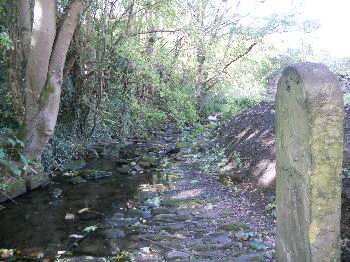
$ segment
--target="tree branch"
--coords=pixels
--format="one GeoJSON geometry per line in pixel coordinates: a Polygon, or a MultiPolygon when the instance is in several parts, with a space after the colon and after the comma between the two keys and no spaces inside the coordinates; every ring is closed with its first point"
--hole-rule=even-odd
{"type": "Polygon", "coordinates": [[[247,50],[235,58],[225,65],[222,71],[224,72],[231,64],[237,61],[248,54],[253,48],[256,44],[257,46],[257,42],[252,43],[247,49],[245,49],[247,50]]]}
{"type": "Polygon", "coordinates": [[[55,74],[59,73],[61,77],[62,75],[64,66],[67,54],[73,35],[78,23],[80,14],[82,13],[84,6],[84,2],[81,0],[74,0],[70,5],[66,14],[63,21],[62,25],[59,30],[57,35],[51,56],[49,70],[49,74],[55,74]]]}
{"type": "Polygon", "coordinates": [[[143,31],[132,34],[129,35],[131,36],[135,36],[143,34],[147,34],[160,33],[175,33],[181,31],[181,29],[176,29],[172,30],[168,29],[153,29],[155,30],[143,31]]]}
{"type": "Polygon", "coordinates": [[[230,66],[235,62],[247,55],[257,44],[257,42],[255,42],[251,44],[244,52],[240,54],[236,57],[230,61],[226,64],[225,65],[219,72],[205,81],[204,84],[206,84],[213,80],[223,73],[225,73],[225,72],[228,68],[230,66]]]}

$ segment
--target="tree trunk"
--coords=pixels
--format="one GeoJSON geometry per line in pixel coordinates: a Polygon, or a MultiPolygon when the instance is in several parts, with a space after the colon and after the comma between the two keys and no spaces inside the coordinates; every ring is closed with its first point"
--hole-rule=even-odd
{"type": "Polygon", "coordinates": [[[56,33],[56,1],[40,0],[36,0],[34,7],[30,49],[25,72],[25,108],[24,131],[24,137],[25,145],[24,152],[27,158],[40,160],[41,154],[49,139],[53,134],[56,123],[59,108],[63,70],[68,49],[78,22],[79,16],[83,9],[84,5],[82,0],[76,0],[72,1],[63,20],[64,21],[56,33]]]}
{"type": "Polygon", "coordinates": [[[16,21],[11,30],[11,36],[13,40],[14,45],[14,49],[10,57],[10,68],[9,75],[11,83],[12,100],[16,114],[16,119],[21,126],[24,123],[25,111],[24,103],[25,81],[24,82],[28,56],[30,49],[31,36],[32,26],[32,9],[29,0],[19,0],[15,3],[17,8],[16,21]]]}

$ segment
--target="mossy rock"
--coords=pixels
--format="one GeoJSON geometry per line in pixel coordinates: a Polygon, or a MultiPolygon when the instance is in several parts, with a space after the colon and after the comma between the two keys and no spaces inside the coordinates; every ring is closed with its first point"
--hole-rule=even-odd
{"type": "Polygon", "coordinates": [[[64,171],[76,171],[81,169],[85,167],[86,163],[85,160],[81,159],[79,160],[73,160],[64,165],[64,171]]]}
{"type": "Polygon", "coordinates": [[[145,167],[154,167],[158,165],[159,163],[159,159],[157,157],[144,155],[145,156],[140,157],[139,162],[138,162],[140,166],[145,167]]]}
{"type": "Polygon", "coordinates": [[[7,185],[7,187],[6,192],[4,192],[0,193],[0,203],[3,202],[7,201],[7,200],[15,198],[26,193],[27,191],[26,183],[24,179],[22,178],[20,178],[16,180],[7,185]]]}
{"type": "Polygon", "coordinates": [[[48,176],[47,176],[43,174],[42,174],[30,176],[23,178],[21,177],[17,179],[10,182],[7,187],[6,191],[1,194],[0,192],[0,203],[15,198],[35,189],[48,184],[50,180],[49,180],[48,176]]]}
{"type": "Polygon", "coordinates": [[[162,205],[168,207],[176,207],[178,206],[180,201],[175,199],[163,199],[161,202],[162,205]]]}
{"type": "Polygon", "coordinates": [[[226,231],[232,231],[237,232],[243,230],[249,230],[249,226],[246,225],[246,224],[239,222],[229,222],[231,223],[227,223],[220,226],[220,228],[226,231]]]}
{"type": "Polygon", "coordinates": [[[205,205],[205,201],[201,199],[187,199],[183,200],[173,199],[163,199],[161,203],[162,206],[170,207],[187,208],[194,208],[205,205]]]}

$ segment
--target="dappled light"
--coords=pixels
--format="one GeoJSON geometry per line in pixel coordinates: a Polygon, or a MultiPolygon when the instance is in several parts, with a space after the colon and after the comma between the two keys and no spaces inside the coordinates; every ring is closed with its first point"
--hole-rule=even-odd
{"type": "Polygon", "coordinates": [[[186,190],[181,192],[173,197],[173,199],[180,199],[178,200],[183,199],[181,200],[188,199],[192,199],[190,198],[201,196],[203,194],[203,190],[199,188],[195,188],[197,189],[190,190],[186,190]]]}
{"type": "MultiPolygon", "coordinates": [[[[42,26],[44,21],[43,20],[43,12],[42,7],[40,1],[36,1],[33,12],[35,14],[33,18],[33,25],[32,30],[34,31],[38,31],[42,30],[42,26]]],[[[31,41],[31,46],[34,48],[37,43],[35,38],[32,38],[31,41]]]]}
{"type": "Polygon", "coordinates": [[[112,262],[203,261],[209,262],[260,261],[350,261],[350,53],[348,28],[350,3],[342,0],[327,1],[309,0],[110,0],[20,0],[0,2],[0,261],[112,262]]]}

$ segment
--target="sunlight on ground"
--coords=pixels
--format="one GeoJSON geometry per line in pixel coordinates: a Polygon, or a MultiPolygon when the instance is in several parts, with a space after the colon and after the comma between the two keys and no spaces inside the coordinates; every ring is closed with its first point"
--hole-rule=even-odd
{"type": "Polygon", "coordinates": [[[261,187],[267,188],[271,186],[274,183],[276,175],[275,169],[276,165],[274,161],[268,160],[263,160],[258,163],[254,171],[253,170],[253,175],[257,176],[261,175],[258,180],[258,185],[261,187]]]}
{"type": "Polygon", "coordinates": [[[203,192],[203,190],[201,189],[191,189],[193,190],[181,191],[180,193],[173,197],[173,199],[181,200],[195,197],[200,196],[203,192]]]}

